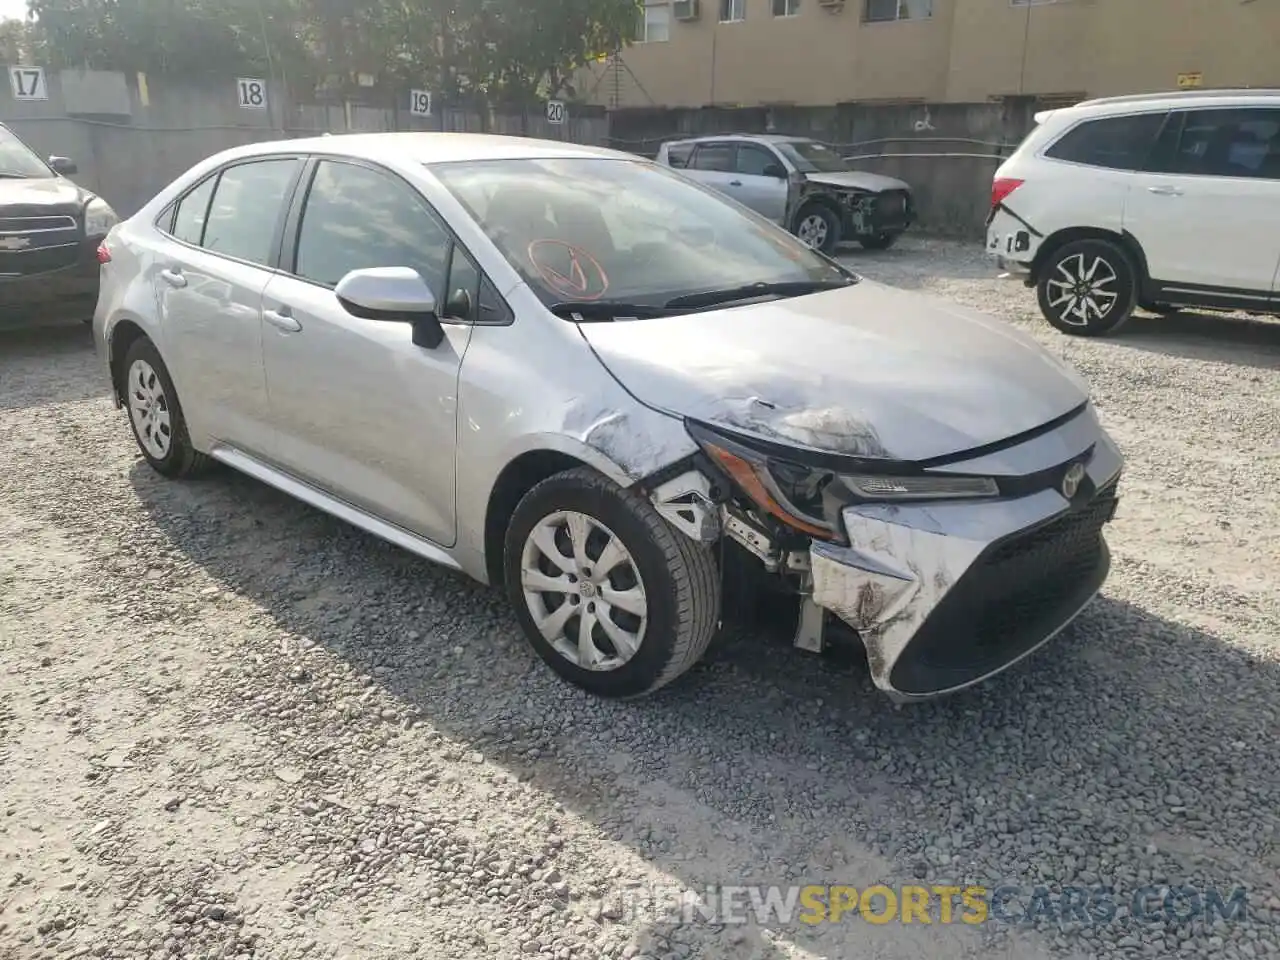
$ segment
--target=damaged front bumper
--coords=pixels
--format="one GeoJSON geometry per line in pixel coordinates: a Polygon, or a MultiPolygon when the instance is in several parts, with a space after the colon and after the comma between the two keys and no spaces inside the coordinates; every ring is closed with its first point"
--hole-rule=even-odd
{"type": "Polygon", "coordinates": [[[1110,555],[1101,529],[1114,515],[1123,457],[1089,411],[1061,428],[1006,450],[947,467],[956,473],[1024,475],[1060,463],[1064,479],[1071,463],[1084,462],[1085,474],[1077,485],[1068,479],[1024,496],[983,502],[852,505],[841,511],[848,546],[816,541],[810,547],[811,594],[804,598],[797,644],[810,647],[823,610],[835,615],[859,633],[875,686],[895,700],[918,700],[950,693],[986,680],[1034,652],[1068,625],[1099,591],[1110,569],[1110,555]]]}

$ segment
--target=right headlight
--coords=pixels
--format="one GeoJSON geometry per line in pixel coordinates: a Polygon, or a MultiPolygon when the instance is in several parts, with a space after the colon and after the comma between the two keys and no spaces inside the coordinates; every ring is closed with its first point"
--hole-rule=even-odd
{"type": "Polygon", "coordinates": [[[690,431],[706,454],[730,476],[755,505],[789,527],[822,540],[838,537],[836,520],[842,507],[854,503],[938,501],[998,496],[1000,488],[994,478],[979,476],[908,475],[853,473],[800,463],[779,455],[767,454],[703,428],[690,431]]]}

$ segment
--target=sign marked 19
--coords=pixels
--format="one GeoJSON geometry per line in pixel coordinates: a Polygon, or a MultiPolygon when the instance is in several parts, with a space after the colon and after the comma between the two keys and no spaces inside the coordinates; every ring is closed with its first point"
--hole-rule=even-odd
{"type": "Polygon", "coordinates": [[[257,110],[267,110],[267,87],[264,80],[252,78],[240,78],[236,80],[238,104],[242,109],[257,110]]]}
{"type": "Polygon", "coordinates": [[[546,109],[545,113],[546,119],[549,123],[558,125],[564,123],[566,119],[566,113],[565,102],[558,100],[549,100],[546,104],[546,109]]]}
{"type": "Polygon", "coordinates": [[[49,100],[48,91],[43,67],[25,66],[10,66],[9,71],[10,82],[13,98],[18,101],[49,100]]]}
{"type": "Polygon", "coordinates": [[[432,114],[432,96],[430,91],[424,90],[412,90],[410,94],[410,106],[409,111],[412,116],[421,117],[430,117],[432,114]]]}

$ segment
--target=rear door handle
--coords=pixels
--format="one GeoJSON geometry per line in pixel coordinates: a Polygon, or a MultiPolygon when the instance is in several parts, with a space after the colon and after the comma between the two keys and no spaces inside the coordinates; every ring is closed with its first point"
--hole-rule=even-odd
{"type": "Polygon", "coordinates": [[[1177,187],[1166,185],[1152,186],[1147,188],[1150,193],[1163,196],[1181,196],[1184,192],[1177,187]]]}
{"type": "Polygon", "coordinates": [[[159,274],[170,286],[177,288],[182,288],[187,285],[187,281],[179,269],[162,269],[159,274]]]}
{"type": "Polygon", "coordinates": [[[302,328],[300,322],[292,316],[291,312],[287,306],[282,306],[280,310],[264,309],[262,315],[266,321],[279,329],[289,332],[299,332],[302,328]]]}

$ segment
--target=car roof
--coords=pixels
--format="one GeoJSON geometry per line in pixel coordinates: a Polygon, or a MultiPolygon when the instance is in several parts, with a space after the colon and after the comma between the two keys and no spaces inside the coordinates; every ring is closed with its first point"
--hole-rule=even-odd
{"type": "Polygon", "coordinates": [[[773,134],[737,133],[723,133],[702,135],[695,137],[679,139],[667,141],[664,145],[669,146],[718,141],[739,141],[769,143],[784,143],[815,142],[814,138],[797,136],[773,134]]]}
{"type": "Polygon", "coordinates": [[[1092,99],[1038,114],[1038,118],[1051,114],[1062,117],[1105,116],[1169,109],[1188,109],[1231,106],[1280,108],[1280,89],[1225,88],[1221,89],[1173,91],[1137,94],[1092,99]]]}
{"type": "Polygon", "coordinates": [[[301,152],[333,155],[337,154],[374,161],[409,158],[427,164],[477,160],[569,158],[588,157],[637,161],[644,159],[630,153],[562,141],[479,133],[423,132],[385,132],[323,135],[315,137],[274,140],[233,148],[222,153],[224,158],[233,159],[285,152],[301,152]]]}

